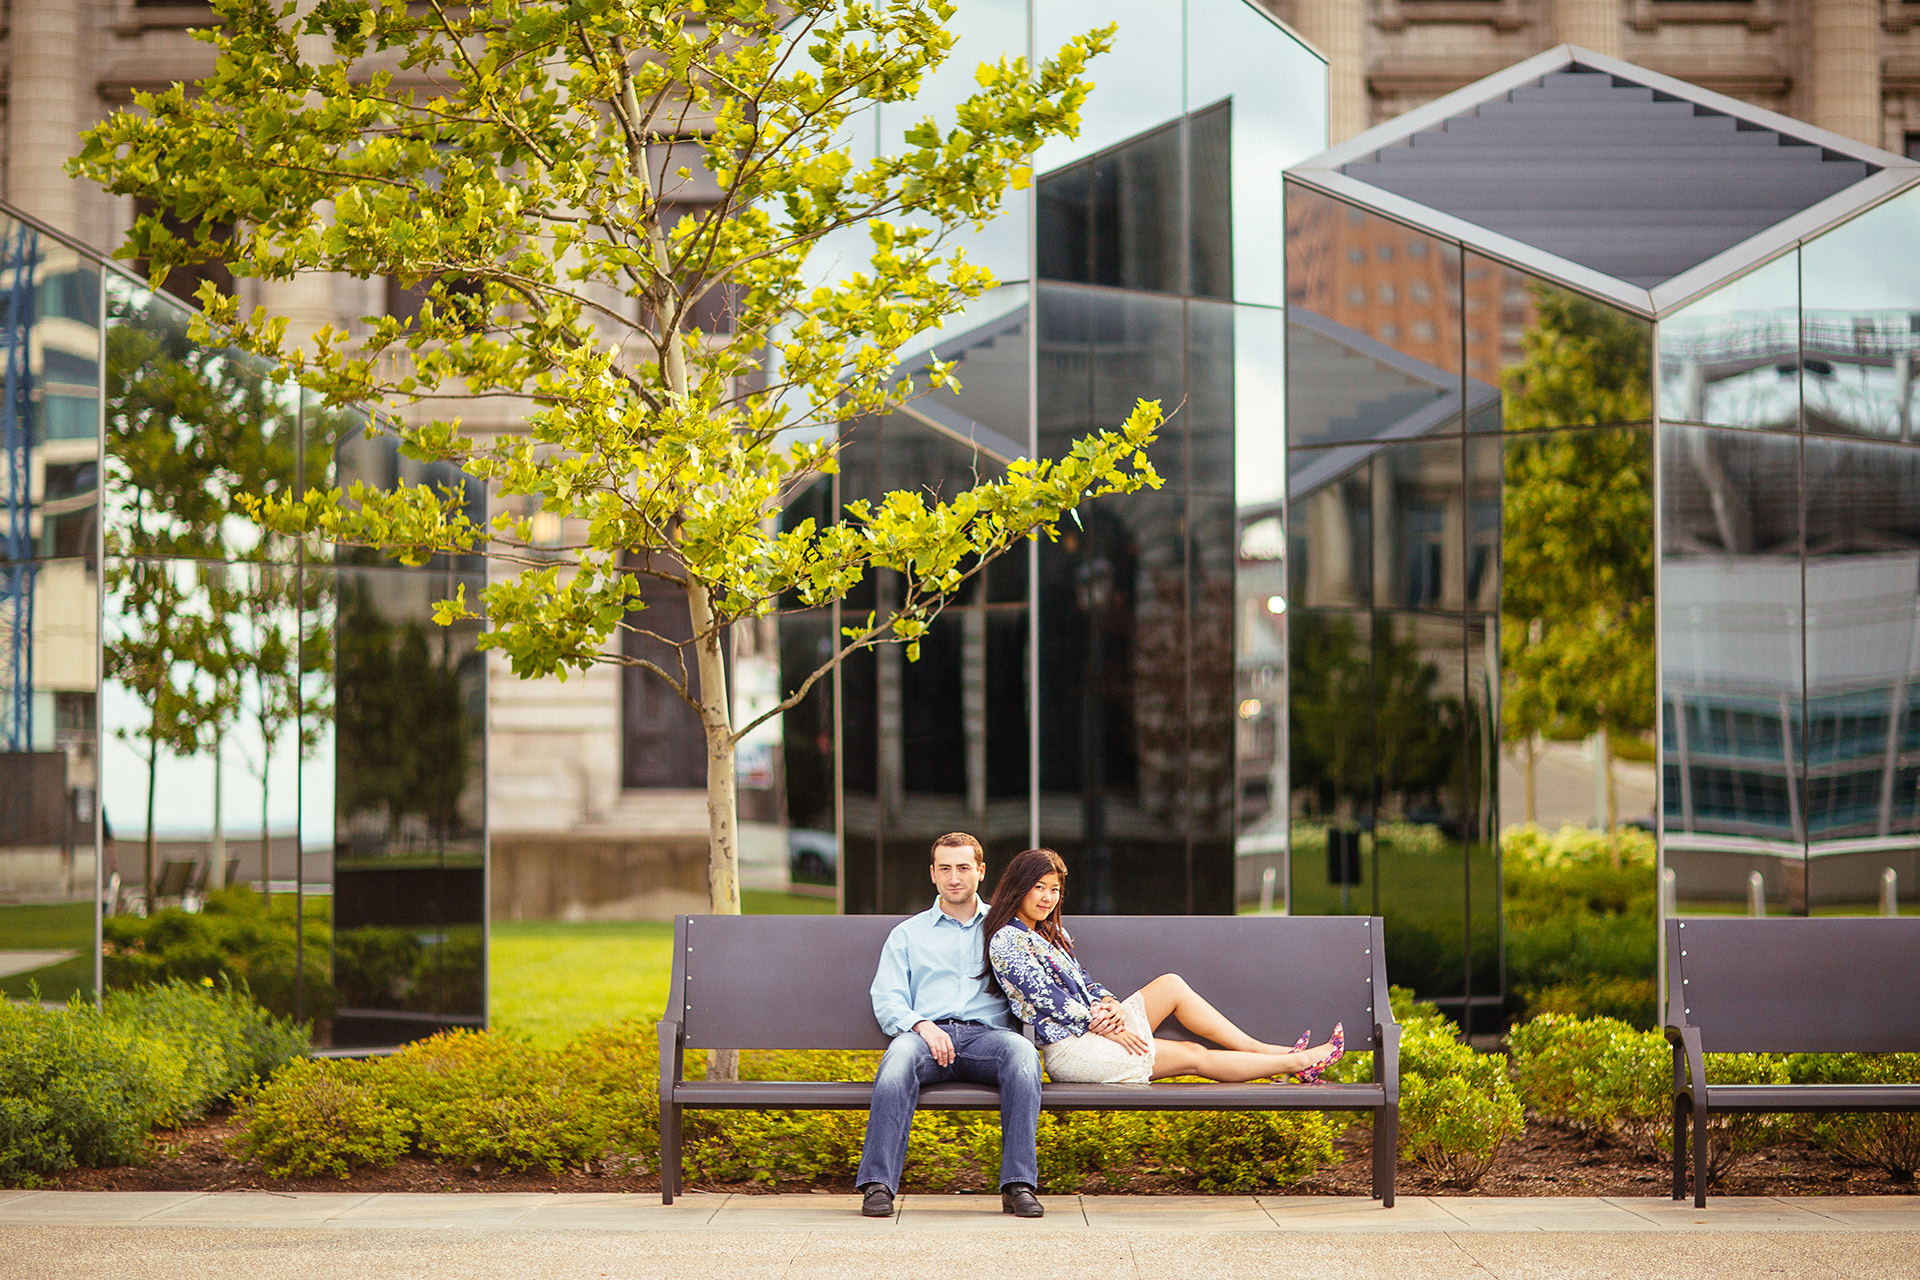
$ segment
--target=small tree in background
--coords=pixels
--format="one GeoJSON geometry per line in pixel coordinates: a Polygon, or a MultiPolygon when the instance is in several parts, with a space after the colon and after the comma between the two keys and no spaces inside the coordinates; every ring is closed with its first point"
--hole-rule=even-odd
{"type": "MultiPolygon", "coordinates": [[[[1525,742],[1529,820],[1533,815],[1533,747],[1542,734],[1599,735],[1599,764],[1605,771],[1607,827],[1619,824],[1611,741],[1614,734],[1641,735],[1653,729],[1655,705],[1653,498],[1650,430],[1615,429],[1509,436],[1506,443],[1502,559],[1503,730],[1508,740],[1525,742]]],[[[1509,430],[1649,422],[1650,325],[1602,304],[1561,290],[1534,286],[1536,317],[1523,339],[1525,360],[1505,375],[1504,421],[1509,430]]]]}
{"type": "MultiPolygon", "coordinates": [[[[502,570],[485,592],[485,647],[500,650],[520,677],[569,674],[602,662],[646,668],[698,711],[706,739],[712,910],[738,912],[734,747],[754,725],[790,708],[848,653],[891,640],[916,646],[943,602],[989,559],[1042,532],[1086,497],[1159,485],[1143,453],[1160,423],[1153,403],[1052,461],[1015,461],[1003,476],[946,498],[905,491],[851,504],[833,524],[774,528],[787,500],[834,467],[842,431],[917,391],[892,379],[905,344],[954,316],[996,282],[952,245],[954,234],[993,217],[1047,138],[1077,134],[1086,60],[1109,46],[1111,28],[1074,39],[1035,69],[1019,58],[982,65],[950,128],[917,123],[889,155],[858,162],[848,143],[866,108],[911,102],[954,45],[949,0],[808,0],[776,6],[757,0],[543,0],[462,8],[397,0],[216,0],[218,68],[210,79],[147,96],[91,132],[74,171],[150,203],[122,253],[166,269],[208,263],[272,281],[318,271],[423,284],[418,318],[379,317],[356,337],[323,328],[308,350],[288,349],[285,322],[201,289],[208,318],[248,349],[287,363],[330,402],[414,406],[396,430],[409,457],[454,463],[522,504],[482,525],[466,518],[457,493],[420,486],[269,496],[258,508],[276,527],[388,550],[413,564],[438,551],[484,550],[502,570]],[[732,722],[723,645],[730,623],[833,602],[881,568],[904,583],[891,605],[848,626],[835,651],[751,724],[732,722]],[[677,643],[627,619],[642,606],[640,576],[667,584],[686,598],[693,638],[677,643]],[[489,400],[519,423],[484,440],[462,432],[455,408],[489,400]],[[574,536],[557,551],[532,547],[532,511],[562,518],[574,536]],[[860,270],[824,280],[822,241],[844,256],[866,237],[860,270]],[[623,629],[668,647],[663,661],[622,654],[623,629]],[[676,200],[704,183],[707,204],[695,210],[676,200]],[[203,230],[174,236],[167,215],[203,230]]],[[[459,595],[437,607],[440,622],[479,614],[459,595]]]]}

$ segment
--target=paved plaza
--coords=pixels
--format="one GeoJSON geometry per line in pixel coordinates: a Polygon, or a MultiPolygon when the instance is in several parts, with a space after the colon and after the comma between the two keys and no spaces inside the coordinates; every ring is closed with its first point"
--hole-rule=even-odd
{"type": "Polygon", "coordinates": [[[190,1280],[388,1280],[396,1276],[536,1278],[879,1277],[920,1274],[964,1280],[1163,1277],[1466,1278],[1685,1276],[1692,1280],[1779,1275],[1803,1279],[1920,1276],[1920,1197],[1728,1198],[1701,1210],[1663,1199],[1404,1197],[1390,1212],[1360,1198],[1051,1196],[1041,1222],[1016,1222],[1001,1215],[994,1196],[903,1196],[893,1220],[863,1220],[851,1195],[690,1195],[668,1208],[650,1196],[556,1194],[144,1193],[0,1191],[0,1276],[7,1280],[139,1277],[190,1280]]]}

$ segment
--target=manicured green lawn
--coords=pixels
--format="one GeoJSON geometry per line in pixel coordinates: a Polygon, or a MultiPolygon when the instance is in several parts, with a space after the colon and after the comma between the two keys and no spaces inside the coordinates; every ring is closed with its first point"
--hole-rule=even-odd
{"type": "MultiPolygon", "coordinates": [[[[557,1047],[586,1029],[630,1018],[657,1019],[664,1009],[671,970],[672,924],[661,922],[613,922],[597,923],[521,922],[492,925],[490,962],[491,1024],[497,1029],[527,1036],[539,1047],[557,1047]]],[[[746,914],[832,914],[833,901],[760,891],[745,891],[742,896],[746,914]]]]}

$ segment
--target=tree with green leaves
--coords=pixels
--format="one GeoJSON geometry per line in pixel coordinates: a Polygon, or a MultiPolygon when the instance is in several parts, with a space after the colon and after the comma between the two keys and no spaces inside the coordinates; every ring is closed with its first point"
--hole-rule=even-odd
{"type": "MultiPolygon", "coordinates": [[[[949,498],[904,490],[783,531],[774,519],[788,500],[833,468],[845,431],[925,388],[895,376],[903,351],[997,283],[955,243],[995,215],[1046,139],[1077,134],[1087,60],[1110,45],[1111,27],[1075,38],[1037,66],[1015,57],[984,65],[948,124],[919,121],[872,159],[856,159],[850,139],[878,107],[909,105],[954,47],[951,0],[677,0],[542,0],[464,7],[399,0],[216,0],[217,26],[197,34],[221,55],[211,78],[146,95],[90,132],[73,170],[149,203],[123,252],[164,271],[211,262],[268,281],[314,272],[402,279],[426,290],[418,316],[375,318],[354,335],[325,328],[304,348],[286,341],[286,322],[202,289],[208,321],[245,348],[282,361],[330,403],[382,405],[408,456],[457,464],[510,502],[490,521],[469,520],[456,493],[418,485],[269,497],[258,508],[275,527],[387,550],[414,564],[439,551],[481,551],[495,558],[482,639],[524,677],[568,674],[602,663],[644,666],[698,711],[706,742],[713,910],[738,911],[733,754],[743,733],[793,706],[848,653],[889,641],[915,646],[944,602],[990,559],[1040,534],[1085,498],[1160,484],[1143,451],[1159,428],[1156,403],[1050,460],[1028,460],[949,498]],[[731,623],[832,602],[881,569],[903,583],[884,608],[847,626],[834,652],[750,724],[732,720],[723,647],[731,623]],[[644,624],[641,576],[685,597],[693,639],[675,643],[644,624]],[[485,438],[462,430],[458,409],[489,404],[515,425],[485,438]],[[636,631],[672,654],[660,661],[623,654],[622,631],[636,631]],[[558,548],[532,546],[535,512],[572,531],[558,548]],[[861,257],[860,269],[833,273],[834,258],[861,257]]],[[[459,594],[437,607],[441,622],[482,615],[459,594]]],[[[952,366],[928,362],[925,383],[952,384],[952,366]]]]}
{"type": "Polygon", "coordinates": [[[1654,584],[1649,324],[1571,291],[1534,285],[1535,318],[1523,340],[1524,359],[1504,379],[1504,420],[1509,432],[1594,425],[1643,424],[1638,428],[1509,435],[1506,442],[1502,554],[1503,731],[1507,741],[1523,743],[1529,821],[1533,815],[1535,745],[1542,735],[1595,735],[1605,775],[1608,828],[1619,823],[1611,745],[1613,735],[1643,735],[1653,729],[1655,705],[1654,584]]]}

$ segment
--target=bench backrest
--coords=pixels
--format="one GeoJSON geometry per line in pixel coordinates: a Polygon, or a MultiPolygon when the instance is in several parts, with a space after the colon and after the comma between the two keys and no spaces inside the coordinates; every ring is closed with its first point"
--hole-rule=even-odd
{"type": "MultiPolygon", "coordinates": [[[[1281,917],[1131,916],[1069,919],[1081,961],[1095,979],[1124,997],[1162,973],[1178,972],[1232,1020],[1255,1037],[1288,1045],[1309,1026],[1322,1039],[1342,1020],[1349,1049],[1371,1049],[1373,1022],[1389,1018],[1380,919],[1365,917],[1281,917]]],[[[683,916],[676,919],[674,969],[667,1008],[679,1011],[690,1048],[843,1049],[884,1048],[887,1043],[871,1013],[870,987],[885,940],[900,916],[683,916]]],[[[1158,1034],[1168,1038],[1192,1038],[1170,1021],[1158,1034]]]]}
{"type": "Polygon", "coordinates": [[[1705,1052],[1920,1052],[1920,918],[1691,918],[1667,921],[1670,984],[1668,1022],[1681,1018],[1699,1029],[1705,1052]]]}

